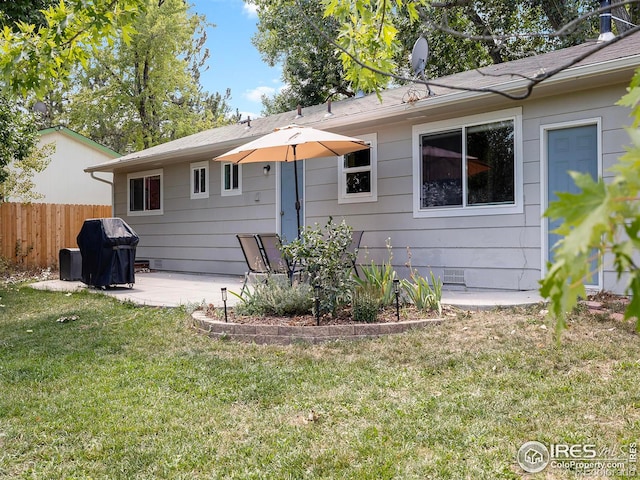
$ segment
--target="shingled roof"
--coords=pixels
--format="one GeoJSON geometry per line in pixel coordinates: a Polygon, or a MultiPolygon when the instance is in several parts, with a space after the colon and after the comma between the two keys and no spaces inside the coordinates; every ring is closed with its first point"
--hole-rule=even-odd
{"type": "Polygon", "coordinates": [[[573,81],[577,78],[602,77],[616,71],[634,69],[640,66],[640,32],[621,38],[617,38],[608,43],[587,42],[577,46],[459,73],[433,80],[431,88],[433,96],[426,96],[426,88],[414,85],[404,86],[383,91],[380,99],[375,94],[333,102],[330,115],[325,104],[305,108],[302,116],[298,116],[296,110],[251,120],[250,127],[245,124],[229,125],[208,130],[123,156],[117,159],[87,168],[86,171],[115,171],[123,168],[172,159],[177,161],[207,155],[212,158],[233,148],[291,123],[338,131],[367,122],[406,115],[409,108],[413,111],[427,110],[462,101],[476,101],[483,97],[498,95],[486,91],[487,89],[513,95],[525,93],[529,79],[538,78],[558,69],[562,70],[536,86],[534,92],[551,88],[563,82],[573,81]],[[575,59],[582,59],[567,68],[575,59]]]}

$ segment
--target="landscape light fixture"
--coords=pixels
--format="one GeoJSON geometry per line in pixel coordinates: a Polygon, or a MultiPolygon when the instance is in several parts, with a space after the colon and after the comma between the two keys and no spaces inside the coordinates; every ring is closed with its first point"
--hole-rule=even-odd
{"type": "Polygon", "coordinates": [[[393,280],[393,286],[395,295],[396,303],[396,317],[398,322],[400,321],[399,310],[399,279],[395,278],[393,280]]]}
{"type": "Polygon", "coordinates": [[[226,286],[221,288],[221,293],[222,299],[224,306],[224,313],[225,323],[229,322],[228,321],[227,310],[227,290],[226,286]]]}

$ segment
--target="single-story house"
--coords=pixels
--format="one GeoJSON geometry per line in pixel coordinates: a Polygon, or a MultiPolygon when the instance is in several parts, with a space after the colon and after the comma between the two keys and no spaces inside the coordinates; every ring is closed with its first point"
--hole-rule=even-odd
{"type": "MultiPolygon", "coordinates": [[[[54,148],[53,152],[49,158],[49,165],[41,172],[35,173],[33,177],[34,191],[42,195],[42,197],[31,201],[36,203],[71,204],[112,205],[112,173],[97,173],[90,176],[85,173],[84,169],[98,163],[108,162],[122,155],[64,126],[53,126],[39,131],[38,147],[42,149],[43,145],[53,144],[54,148]]],[[[15,201],[19,200],[9,198],[8,201],[15,201]]]]}
{"type": "MultiPolygon", "coordinates": [[[[206,131],[86,168],[88,172],[113,172],[115,187],[115,214],[125,219],[139,234],[138,258],[149,259],[151,268],[188,272],[241,274],[247,269],[235,235],[241,233],[277,232],[288,239],[295,237],[294,193],[291,164],[267,162],[234,165],[217,162],[213,158],[276,129],[293,123],[353,136],[369,142],[371,149],[354,155],[300,161],[303,223],[308,226],[343,219],[356,230],[365,230],[359,262],[387,259],[386,240],[393,246],[393,264],[405,275],[409,253],[412,266],[425,276],[430,269],[448,285],[462,288],[537,289],[555,240],[547,220],[542,215],[555,193],[573,188],[567,170],[578,170],[604,176],[630,141],[624,127],[630,124],[629,109],[614,105],[626,91],[635,69],[640,66],[640,33],[602,45],[594,42],[437,79],[429,96],[425,87],[416,84],[382,91],[380,100],[375,94],[292,111],[206,131]],[[528,81],[602,46],[598,51],[540,83],[528,97],[518,100],[482,90],[489,88],[511,94],[522,94],[528,81]]],[[[619,290],[615,272],[605,267],[593,287],[619,290]]]]}

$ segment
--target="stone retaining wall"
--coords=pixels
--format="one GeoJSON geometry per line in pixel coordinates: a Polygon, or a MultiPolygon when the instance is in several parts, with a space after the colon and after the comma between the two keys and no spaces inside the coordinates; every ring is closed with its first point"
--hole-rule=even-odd
{"type": "Polygon", "coordinates": [[[197,310],[192,313],[192,323],[197,332],[216,338],[222,338],[251,343],[286,345],[299,342],[314,343],[319,343],[336,340],[352,340],[374,338],[386,335],[397,334],[413,329],[418,329],[441,324],[442,319],[429,319],[389,323],[371,323],[339,325],[303,326],[289,326],[227,323],[219,321],[207,316],[203,310],[197,310]]]}

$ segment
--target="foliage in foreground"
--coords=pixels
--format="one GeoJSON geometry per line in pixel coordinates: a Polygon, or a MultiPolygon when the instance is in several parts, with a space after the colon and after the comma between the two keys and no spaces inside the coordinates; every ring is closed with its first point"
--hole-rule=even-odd
{"type": "Polygon", "coordinates": [[[606,256],[611,256],[614,267],[627,292],[632,292],[632,299],[625,312],[625,318],[636,317],[636,329],[640,332],[640,266],[636,264],[640,250],[640,117],[640,68],[634,76],[627,94],[619,101],[619,105],[631,107],[633,120],[632,127],[627,129],[632,144],[611,170],[615,176],[606,182],[601,178],[596,182],[589,175],[572,172],[572,176],[581,190],[578,194],[558,193],[558,200],[550,205],[545,215],[553,219],[563,218],[563,222],[556,232],[564,236],[554,248],[554,263],[549,265],[548,273],[541,283],[541,294],[550,300],[550,312],[556,319],[556,330],[558,334],[566,327],[565,315],[576,305],[578,297],[586,297],[585,286],[591,279],[594,272],[590,271],[591,260],[595,250],[598,268],[602,266],[606,256]]]}
{"type": "Polygon", "coordinates": [[[144,6],[144,0],[67,0],[53,3],[41,12],[45,20],[39,23],[13,22],[9,19],[2,18],[3,29],[0,35],[0,73],[5,92],[20,97],[35,92],[39,97],[58,83],[67,81],[74,67],[78,65],[86,65],[90,58],[92,49],[105,43],[110,44],[119,36],[128,42],[133,33],[132,24],[136,16],[144,6]]]}
{"type": "MultiPolygon", "coordinates": [[[[574,317],[561,350],[543,327],[545,317],[536,309],[457,315],[439,327],[371,341],[330,343],[323,345],[262,346],[210,340],[187,329],[185,311],[137,307],[92,293],[73,294],[42,292],[13,286],[0,289],[0,478],[260,479],[267,478],[419,479],[522,478],[516,459],[517,449],[526,441],[578,444],[587,441],[601,448],[626,449],[640,437],[640,370],[638,337],[626,325],[603,318],[574,317]]],[[[578,473],[555,468],[546,478],[579,478],[578,473]]]]}

